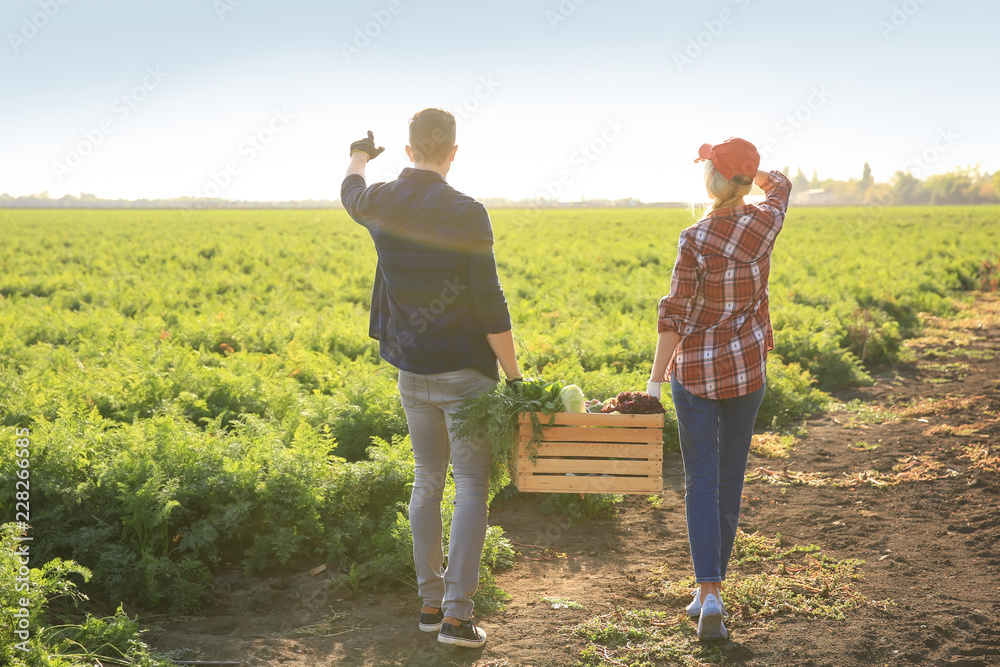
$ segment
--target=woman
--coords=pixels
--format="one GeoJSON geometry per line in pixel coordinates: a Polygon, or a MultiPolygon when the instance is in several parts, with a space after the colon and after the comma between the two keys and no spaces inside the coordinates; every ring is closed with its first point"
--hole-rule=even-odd
{"type": "Polygon", "coordinates": [[[669,380],[677,416],[686,487],[685,503],[691,554],[698,587],[687,610],[690,615],[699,617],[698,634],[700,640],[725,640],[729,636],[723,622],[721,590],[737,529],[744,477],[754,422],[764,393],[767,350],[774,349],[768,307],[768,281],[772,248],[782,227],[791,188],[791,181],[778,171],[758,171],[760,157],[752,143],[732,137],[717,145],[703,144],[696,162],[706,161],[705,184],[714,204],[699,222],[681,232],[670,292],[659,302],[658,341],[647,393],[660,397],[662,380],[669,380]],[[761,204],[747,205],[743,200],[755,182],[767,195],[761,204]]]}

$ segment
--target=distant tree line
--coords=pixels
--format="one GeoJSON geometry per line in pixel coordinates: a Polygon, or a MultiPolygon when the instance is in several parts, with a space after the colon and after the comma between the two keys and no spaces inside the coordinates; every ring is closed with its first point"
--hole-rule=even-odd
{"type": "Polygon", "coordinates": [[[837,205],[924,205],[947,204],[981,204],[1000,203],[1000,170],[992,174],[984,172],[979,165],[972,167],[960,167],[946,173],[931,175],[924,179],[920,179],[910,172],[897,171],[888,183],[876,183],[872,177],[870,165],[866,162],[863,167],[861,178],[845,180],[820,179],[814,170],[812,178],[808,178],[799,167],[793,178],[793,201],[800,204],[805,203],[837,205]]]}
{"type": "MultiPolygon", "coordinates": [[[[909,172],[897,171],[888,183],[874,182],[870,166],[866,161],[860,177],[846,180],[820,179],[815,169],[811,179],[799,168],[793,177],[787,167],[782,171],[793,180],[792,202],[798,204],[825,205],[898,205],[993,204],[1000,203],[1000,170],[991,174],[983,171],[981,166],[959,168],[922,179],[909,172]]],[[[341,207],[340,200],[270,201],[253,201],[184,197],[165,199],[112,200],[85,193],[53,198],[46,192],[15,197],[6,193],[0,194],[0,208],[120,208],[149,209],[162,208],[185,209],[324,209],[341,207]]],[[[593,199],[571,202],[563,202],[550,199],[516,200],[490,198],[482,200],[489,208],[610,207],[662,206],[676,207],[685,205],[679,202],[642,202],[633,198],[615,200],[593,199]]]]}
{"type": "Polygon", "coordinates": [[[66,195],[59,198],[53,198],[46,192],[37,194],[14,197],[6,193],[0,194],[0,208],[97,208],[120,209],[318,209],[337,208],[341,206],[339,199],[329,200],[281,201],[252,201],[211,198],[184,197],[165,199],[139,199],[135,200],[115,199],[102,199],[93,194],[83,193],[78,196],[66,195]]]}

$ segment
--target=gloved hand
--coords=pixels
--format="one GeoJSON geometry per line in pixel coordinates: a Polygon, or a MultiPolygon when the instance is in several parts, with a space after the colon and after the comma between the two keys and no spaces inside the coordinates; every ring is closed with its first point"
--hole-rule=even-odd
{"type": "Polygon", "coordinates": [[[365,153],[370,161],[385,151],[384,147],[375,147],[373,132],[369,130],[368,135],[365,139],[359,140],[352,143],[350,149],[352,156],[355,151],[359,151],[365,153]]]}
{"type": "Polygon", "coordinates": [[[655,382],[651,380],[647,382],[646,393],[651,396],[661,399],[661,390],[662,382],[655,382]]]}

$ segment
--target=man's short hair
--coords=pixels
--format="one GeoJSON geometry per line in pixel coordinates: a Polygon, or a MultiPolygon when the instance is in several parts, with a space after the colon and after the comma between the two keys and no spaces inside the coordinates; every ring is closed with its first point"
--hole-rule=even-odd
{"type": "Polygon", "coordinates": [[[436,164],[443,163],[454,146],[456,138],[456,120],[452,114],[444,110],[436,108],[428,108],[417,113],[409,121],[409,143],[414,153],[415,161],[436,164]]]}

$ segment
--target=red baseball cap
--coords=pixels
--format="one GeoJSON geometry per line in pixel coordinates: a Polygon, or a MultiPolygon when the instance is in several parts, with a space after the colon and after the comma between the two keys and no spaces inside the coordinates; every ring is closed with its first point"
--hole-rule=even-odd
{"type": "Polygon", "coordinates": [[[749,142],[741,138],[731,137],[718,144],[703,144],[699,150],[699,157],[695,161],[711,160],[715,169],[721,173],[727,180],[732,180],[735,175],[743,175],[749,177],[752,181],[756,176],[760,162],[760,157],[756,148],[749,142]]]}

